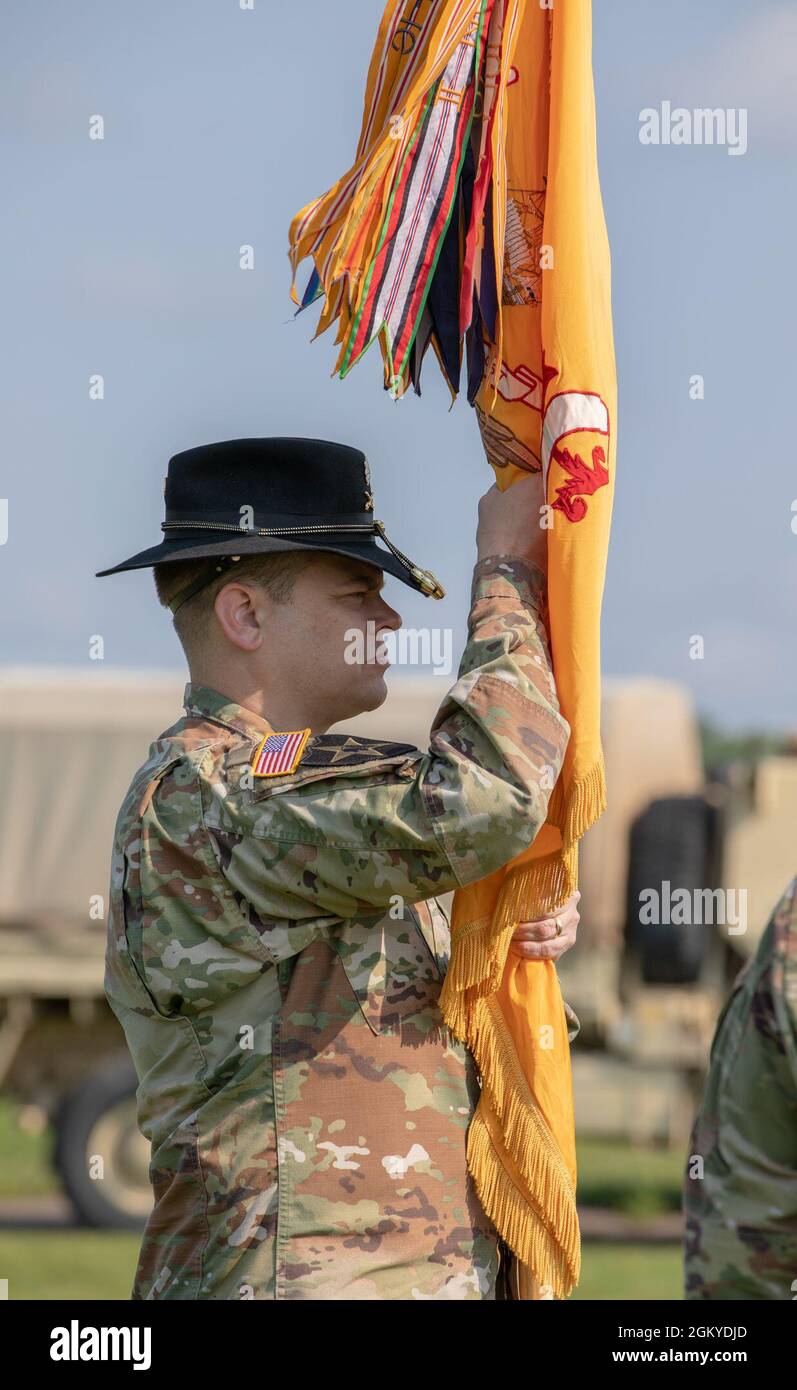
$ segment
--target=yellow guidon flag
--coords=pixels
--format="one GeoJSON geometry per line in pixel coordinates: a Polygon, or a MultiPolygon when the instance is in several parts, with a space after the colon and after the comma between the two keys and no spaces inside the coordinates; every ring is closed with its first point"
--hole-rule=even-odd
{"type": "Polygon", "coordinates": [[[528,850],[489,878],[457,891],[453,902],[451,959],[439,1005],[450,1028],[471,1047],[483,1082],[480,1100],[467,1134],[468,1162],[482,1205],[518,1259],[520,1298],[565,1298],[579,1278],[580,1259],[571,1068],[564,1007],[554,963],[523,961],[507,954],[516,923],[556,910],[577,886],[578,840],[606,807],[600,729],[599,625],[613,494],[616,446],[616,379],[611,312],[609,250],[597,166],[590,0],[388,0],[369,68],[361,133],[354,165],[328,192],[298,213],[290,227],[291,295],[301,308],[324,296],[316,337],[337,319],[338,372],[342,378],[376,338],[384,361],[384,386],[396,398],[419,388],[422,362],[430,343],[454,398],[465,366],[468,402],[475,408],[486,454],[502,490],[526,472],[542,472],[546,502],[549,626],[557,692],[572,733],[544,827],[528,850]],[[296,267],[309,255],[314,267],[301,302],[296,293],[296,267]]]}

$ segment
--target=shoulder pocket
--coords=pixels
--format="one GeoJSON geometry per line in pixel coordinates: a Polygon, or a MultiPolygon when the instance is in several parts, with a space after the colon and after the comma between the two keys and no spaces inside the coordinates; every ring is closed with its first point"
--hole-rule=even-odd
{"type": "Polygon", "coordinates": [[[142,907],[138,885],[135,881],[137,877],[137,870],[131,870],[127,857],[123,854],[120,881],[114,889],[112,904],[113,917],[119,928],[116,939],[116,949],[118,954],[126,956],[132,983],[140,992],[153,1012],[162,1018],[172,1020],[180,1017],[178,1010],[166,1010],[161,1005],[147,983],[143,954],[143,932],[142,907]],[[137,910],[132,904],[138,899],[137,910]],[[129,880],[133,881],[128,892],[129,880]]]}
{"type": "Polygon", "coordinates": [[[709,1054],[709,1064],[720,1066],[725,1074],[732,1065],[745,1030],[747,1011],[742,995],[750,995],[755,989],[760,971],[755,970],[756,955],[750,957],[735,976],[728,996],[718,1016],[709,1054]]]}
{"type": "Polygon", "coordinates": [[[181,759],[158,750],[142,767],[131,785],[117,821],[111,863],[109,912],[105,964],[105,993],[124,1006],[142,1011],[143,1006],[163,1018],[171,1017],[158,1004],[147,984],[143,960],[142,920],[144,911],[141,888],[141,821],[162,778],[181,759]]]}
{"type": "Polygon", "coordinates": [[[359,1003],[366,1022],[373,1033],[402,1028],[407,1021],[424,1011],[434,1011],[436,1022],[437,1002],[442,982],[437,962],[420,930],[412,909],[405,909],[404,918],[396,920],[383,912],[346,920],[331,935],[331,943],[337,952],[350,985],[359,1003]]]}
{"type": "Polygon", "coordinates": [[[286,790],[292,790],[320,780],[376,777],[383,772],[394,772],[409,779],[413,777],[415,765],[422,755],[417,749],[414,757],[404,754],[396,754],[351,766],[344,765],[300,768],[294,773],[279,777],[263,779],[255,777],[253,781],[252,798],[257,801],[286,790]]]}

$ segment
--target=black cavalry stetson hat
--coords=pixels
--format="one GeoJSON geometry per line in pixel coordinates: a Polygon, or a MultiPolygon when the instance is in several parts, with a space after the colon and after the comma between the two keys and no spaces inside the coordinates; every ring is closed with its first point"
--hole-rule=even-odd
{"type": "Polygon", "coordinates": [[[164,484],[165,512],[162,542],[98,573],[97,577],[169,562],[219,557],[219,564],[205,577],[177,596],[172,610],[241,558],[252,554],[307,549],[328,551],[366,561],[428,595],[441,598],[445,593],[433,574],[417,566],[388,540],[383,523],[374,518],[369,465],[363,452],[353,447],[323,440],[287,437],[228,440],[183,451],[170,459],[164,484]],[[388,549],[377,546],[377,535],[382,537],[388,549]]]}

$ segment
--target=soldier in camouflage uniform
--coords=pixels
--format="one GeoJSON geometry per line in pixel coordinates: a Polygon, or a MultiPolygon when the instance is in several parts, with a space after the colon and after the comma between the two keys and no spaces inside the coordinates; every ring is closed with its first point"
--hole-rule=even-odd
{"type": "Polygon", "coordinates": [[[685,1178],[685,1295],[687,1299],[723,1300],[793,1300],[797,1294],[797,878],[793,879],[777,906],[755,951],[740,972],[719,1019],[712,1046],[703,1101],[692,1132],[685,1178]]]}
{"type": "MultiPolygon", "coordinates": [[[[154,1207],[145,1231],[133,1292],[134,1299],[491,1299],[508,1296],[499,1276],[504,1248],[476,1196],[467,1170],[465,1136],[480,1093],[472,1055],[445,1028],[437,1003],[448,960],[450,928],[436,897],[495,871],[529,844],[542,824],[570,732],[558,706],[544,621],[545,588],[528,479],[517,484],[512,514],[498,492],[485,511],[481,550],[496,536],[525,538],[504,554],[482,554],[474,569],[468,639],[455,684],[436,714],[427,753],[409,744],[325,732],[329,723],[384,700],[384,670],[335,667],[324,634],[336,620],[324,586],[332,579],[385,629],[401,623],[378,589],[384,569],[425,592],[435,592],[435,577],[355,529],[357,513],[373,526],[367,464],[359,451],[318,441],[261,439],[205,447],[172,458],[166,485],[167,541],[116,568],[155,566],[160,591],[178,618],[210,592],[203,622],[215,622],[217,665],[191,661],[184,716],[154,742],[121,807],[114,842],[105,988],[136,1064],[140,1129],[151,1142],[154,1207]],[[250,551],[257,561],[302,550],[311,567],[299,573],[291,601],[272,602],[245,570],[250,551]],[[308,641],[323,670],[317,691],[297,690],[258,697],[275,664],[269,637],[289,665],[308,641]],[[230,540],[240,502],[254,511],[254,527],[230,540]],[[281,709],[311,711],[289,721],[281,709]],[[276,731],[289,745],[265,744],[276,731]]],[[[579,914],[572,900],[559,918],[518,927],[512,949],[528,958],[555,957],[572,942],[579,914]]],[[[579,1021],[566,1005],[560,1037],[575,1037],[579,1021]]]]}

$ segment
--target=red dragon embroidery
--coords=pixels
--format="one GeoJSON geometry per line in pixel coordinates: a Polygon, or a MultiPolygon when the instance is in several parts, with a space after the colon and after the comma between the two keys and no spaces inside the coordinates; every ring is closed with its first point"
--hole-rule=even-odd
{"type": "Polygon", "coordinates": [[[561,510],[572,523],[582,520],[587,515],[587,506],[583,496],[592,496],[599,488],[608,484],[609,476],[605,463],[605,453],[602,446],[597,445],[592,448],[592,469],[587,465],[577,452],[574,456],[567,448],[555,446],[551,456],[569,476],[565,483],[556,488],[557,498],[552,504],[553,509],[561,510]]]}

